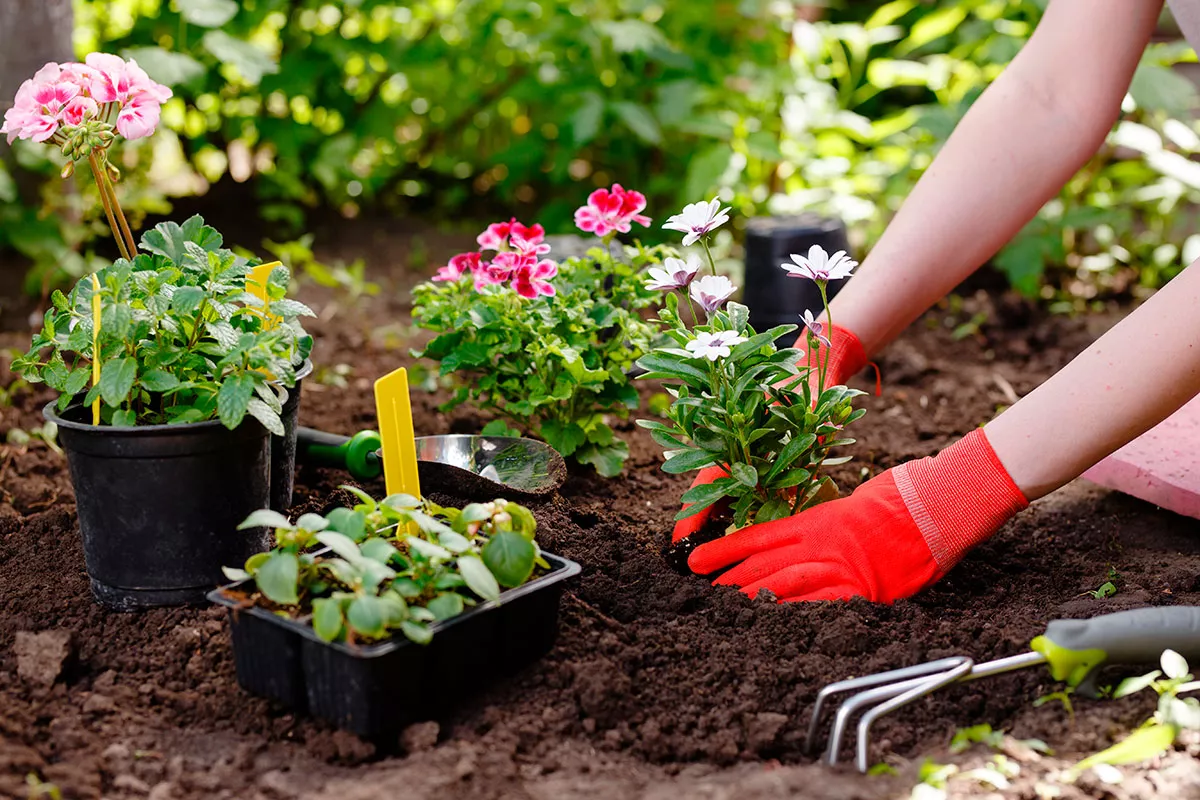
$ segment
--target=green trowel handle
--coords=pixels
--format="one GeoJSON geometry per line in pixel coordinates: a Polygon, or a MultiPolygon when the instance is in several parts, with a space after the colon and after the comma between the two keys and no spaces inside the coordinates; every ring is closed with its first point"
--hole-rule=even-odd
{"type": "Polygon", "coordinates": [[[1049,623],[1045,633],[1032,641],[1031,648],[1046,657],[1053,677],[1077,686],[1102,664],[1156,664],[1164,650],[1171,649],[1183,655],[1190,663],[1200,664],[1200,607],[1178,606],[1134,609],[1083,620],[1059,620],[1049,623]]]}
{"type": "Polygon", "coordinates": [[[381,443],[379,434],[374,431],[361,431],[349,437],[320,431],[300,426],[297,432],[297,461],[322,466],[347,469],[355,479],[368,480],[378,477],[382,471],[382,464],[379,454],[381,443]]]}

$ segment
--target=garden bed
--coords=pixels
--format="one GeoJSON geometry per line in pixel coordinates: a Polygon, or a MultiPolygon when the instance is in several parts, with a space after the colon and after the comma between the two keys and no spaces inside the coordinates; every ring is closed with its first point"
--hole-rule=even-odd
{"type": "MultiPolygon", "coordinates": [[[[934,588],[891,608],[861,602],[776,606],[672,572],[661,557],[685,477],[659,471],[660,449],[632,422],[621,426],[632,448],[627,474],[610,481],[576,470],[557,498],[532,506],[544,548],[581,563],[584,572],[563,598],[560,639],[550,655],[433,724],[413,726],[396,741],[372,744],[273,706],[238,689],[223,609],[154,610],[134,615],[107,613],[90,598],[66,462],[40,444],[0,447],[0,795],[24,797],[25,774],[36,770],[71,798],[167,798],[582,797],[763,797],[878,798],[906,796],[923,756],[950,762],[946,747],[956,728],[983,723],[1048,742],[1066,762],[1110,744],[1152,713],[1151,697],[1099,703],[1077,698],[1074,724],[1056,702],[1034,709],[1033,700],[1057,687],[1042,670],[1031,670],[945,691],[879,723],[875,739],[897,758],[899,776],[869,778],[814,765],[801,748],[814,693],[828,681],[957,653],[984,659],[1019,653],[1048,620],[1154,604],[1200,603],[1200,525],[1079,482],[1035,504],[934,588]],[[1084,594],[1108,580],[1115,567],[1119,594],[1101,601],[1084,594]],[[53,630],[70,631],[69,644],[18,634],[53,630]]],[[[1005,299],[979,334],[955,341],[944,311],[931,313],[882,356],[883,396],[863,398],[869,414],[855,426],[855,461],[834,471],[844,490],[900,461],[933,453],[993,414],[1011,390],[1026,393],[1095,337],[1107,319],[1075,320],[1045,316],[1005,299]]],[[[405,297],[413,276],[378,276],[385,288],[368,313],[342,312],[315,322],[317,372],[305,388],[302,424],[345,434],[374,424],[370,380],[410,361],[405,297]],[[344,389],[322,384],[322,370],[344,362],[354,368],[344,389]]],[[[322,511],[344,498],[334,491],[347,477],[333,470],[301,469],[294,510],[322,511]]],[[[1177,754],[1157,776],[1134,768],[1121,791],[1131,797],[1157,779],[1164,796],[1183,797],[1196,776],[1177,754]]],[[[418,433],[470,432],[481,422],[466,412],[449,417],[436,412],[437,396],[416,392],[413,412],[418,433]]],[[[39,425],[43,393],[21,393],[0,412],[0,432],[39,425]]],[[[1025,761],[1018,783],[1028,788],[1061,761],[1025,761]]],[[[1064,797],[1108,797],[1085,779],[1064,797]]],[[[978,749],[958,758],[981,762],[988,754],[978,749]]],[[[0,346],[21,346],[21,337],[5,334],[0,346]]],[[[0,355],[0,386],[12,380],[0,355]]],[[[438,502],[465,500],[432,492],[438,502]]]]}

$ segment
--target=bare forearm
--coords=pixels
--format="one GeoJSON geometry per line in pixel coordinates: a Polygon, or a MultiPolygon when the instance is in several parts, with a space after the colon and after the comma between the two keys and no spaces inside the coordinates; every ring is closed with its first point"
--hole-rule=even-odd
{"type": "Polygon", "coordinates": [[[1120,104],[1161,5],[1161,0],[1055,0],[1026,49],[977,101],[926,172],[860,270],[832,304],[832,319],[858,335],[868,354],[875,352],[1000,249],[1096,151],[1119,111],[1120,104]]]}
{"type": "Polygon", "coordinates": [[[1200,392],[1200,266],[1193,265],[1102,337],[1055,376],[988,424],[984,430],[1008,473],[1029,499],[1039,497],[1070,481],[1104,457],[1151,428],[1200,392]]]}

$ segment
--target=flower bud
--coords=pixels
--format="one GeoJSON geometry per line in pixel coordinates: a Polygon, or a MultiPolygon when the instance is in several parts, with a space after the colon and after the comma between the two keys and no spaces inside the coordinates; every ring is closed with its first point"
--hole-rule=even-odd
{"type": "Polygon", "coordinates": [[[61,172],[61,177],[64,179],[71,177],[74,171],[74,161],[68,161],[64,166],[61,172]]]}

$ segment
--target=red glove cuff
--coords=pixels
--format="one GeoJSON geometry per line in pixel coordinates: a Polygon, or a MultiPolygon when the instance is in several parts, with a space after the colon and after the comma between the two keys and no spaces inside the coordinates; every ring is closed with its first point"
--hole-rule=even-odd
{"type": "Polygon", "coordinates": [[[858,337],[852,332],[836,325],[830,325],[828,333],[831,345],[827,348],[819,342],[816,348],[808,348],[807,331],[803,329],[794,346],[809,352],[801,362],[802,366],[807,363],[814,365],[820,364],[829,351],[828,379],[825,385],[841,385],[864,368],[867,363],[866,353],[858,337]]]}
{"type": "Polygon", "coordinates": [[[1007,472],[981,429],[977,429],[935,456],[905,463],[892,470],[898,491],[943,574],[952,567],[972,548],[992,535],[1003,523],[1028,506],[1028,502],[1007,472]]]}

